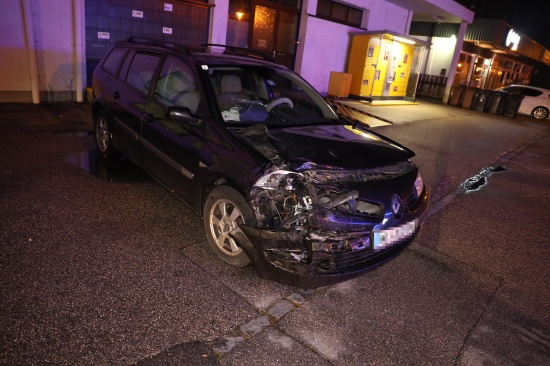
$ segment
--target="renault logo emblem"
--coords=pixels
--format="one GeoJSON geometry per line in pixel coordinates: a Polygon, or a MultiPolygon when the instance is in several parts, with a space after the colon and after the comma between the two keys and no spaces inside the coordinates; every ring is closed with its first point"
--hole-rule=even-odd
{"type": "Polygon", "coordinates": [[[403,203],[401,199],[397,194],[393,194],[391,198],[392,203],[391,204],[391,208],[395,218],[400,218],[402,214],[403,210],[403,203]]]}

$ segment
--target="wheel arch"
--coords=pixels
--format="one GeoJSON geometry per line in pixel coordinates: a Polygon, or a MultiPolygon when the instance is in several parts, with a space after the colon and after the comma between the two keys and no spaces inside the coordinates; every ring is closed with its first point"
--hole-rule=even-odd
{"type": "Polygon", "coordinates": [[[98,111],[102,110],[106,112],[108,119],[110,119],[109,109],[107,106],[107,102],[104,96],[100,95],[94,99],[92,106],[92,117],[95,119],[97,115],[98,111]]]}
{"type": "Polygon", "coordinates": [[[234,182],[229,178],[220,174],[216,174],[208,177],[205,181],[203,185],[197,202],[197,213],[202,216],[204,212],[204,206],[209,193],[217,187],[222,186],[228,186],[234,189],[248,202],[248,197],[250,192],[245,192],[234,182]]]}

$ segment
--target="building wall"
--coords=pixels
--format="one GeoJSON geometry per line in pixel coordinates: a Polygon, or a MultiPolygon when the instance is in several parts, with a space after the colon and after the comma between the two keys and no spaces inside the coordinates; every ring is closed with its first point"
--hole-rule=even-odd
{"type": "MultiPolygon", "coordinates": [[[[31,102],[31,90],[38,89],[41,102],[50,101],[75,100],[75,91],[83,89],[76,85],[86,85],[85,61],[85,32],[84,28],[85,0],[1,0],[0,5],[0,30],[4,36],[0,41],[0,52],[3,56],[0,61],[4,76],[0,80],[0,102],[13,101],[31,102]],[[31,30],[32,44],[27,47],[24,37],[26,27],[31,30]],[[23,12],[26,4],[28,10],[24,19],[23,12]]],[[[348,0],[344,3],[367,10],[361,28],[356,28],[316,18],[317,0],[303,0],[302,15],[299,32],[299,45],[297,49],[295,70],[321,92],[327,93],[331,70],[344,72],[347,67],[351,40],[350,33],[359,32],[384,30],[408,35],[411,15],[409,11],[384,0],[348,0]]],[[[226,43],[228,0],[209,0],[216,6],[212,8],[209,40],[214,43],[226,43]]],[[[437,0],[443,4],[453,4],[448,0],[437,0]]]]}
{"type": "Polygon", "coordinates": [[[409,10],[404,9],[383,0],[352,0],[346,1],[347,4],[368,10],[368,19],[366,23],[367,29],[360,29],[316,18],[317,0],[304,0],[301,23],[299,33],[299,46],[297,52],[295,71],[303,77],[319,91],[323,94],[327,92],[331,71],[346,72],[351,40],[350,33],[379,30],[385,30],[407,34],[409,10]]]}
{"type": "Polygon", "coordinates": [[[430,41],[432,44],[428,57],[426,61],[425,70],[423,73],[430,75],[441,75],[442,69],[446,69],[443,75],[448,77],[453,56],[455,51],[456,43],[456,38],[450,38],[434,37],[430,39],[427,37],[415,37],[423,40],[430,41]]]}
{"type": "Polygon", "coordinates": [[[25,37],[20,0],[3,0],[0,4],[0,32],[3,36],[0,39],[0,70],[2,70],[2,76],[0,79],[0,101],[9,101],[13,99],[23,99],[28,102],[31,102],[30,85],[30,80],[25,43],[25,37]]]}
{"type": "MultiPolygon", "coordinates": [[[[0,58],[0,64],[3,76],[0,80],[0,101],[18,101],[27,102],[31,101],[31,75],[29,59],[32,55],[25,41],[25,30],[32,30],[28,37],[35,42],[28,45],[36,51],[36,67],[38,87],[40,91],[41,101],[75,100],[76,68],[75,62],[78,58],[75,54],[75,45],[83,44],[83,38],[75,42],[75,31],[74,24],[79,24],[83,26],[80,21],[73,18],[73,7],[75,2],[81,2],[85,0],[50,0],[46,1],[36,0],[3,0],[0,4],[0,28],[3,36],[0,41],[0,53],[7,56],[0,58]],[[29,12],[22,13],[26,3],[29,12]]],[[[82,59],[84,50],[80,47],[76,47],[82,59]]],[[[82,72],[81,77],[86,77],[82,72]]]]}

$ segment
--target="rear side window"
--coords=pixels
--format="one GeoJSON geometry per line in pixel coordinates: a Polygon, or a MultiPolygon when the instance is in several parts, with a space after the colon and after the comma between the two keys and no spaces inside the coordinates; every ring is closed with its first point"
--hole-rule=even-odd
{"type": "Polygon", "coordinates": [[[122,60],[123,60],[127,50],[126,48],[116,48],[109,54],[103,64],[103,69],[111,74],[116,75],[122,60]]]}
{"type": "Polygon", "coordinates": [[[126,80],[128,84],[143,92],[147,92],[151,80],[154,72],[159,60],[160,56],[154,54],[136,53],[129,68],[126,80]]]}
{"type": "Polygon", "coordinates": [[[542,93],[543,92],[534,89],[526,88],[525,89],[525,95],[527,96],[536,97],[541,95],[542,93]]]}

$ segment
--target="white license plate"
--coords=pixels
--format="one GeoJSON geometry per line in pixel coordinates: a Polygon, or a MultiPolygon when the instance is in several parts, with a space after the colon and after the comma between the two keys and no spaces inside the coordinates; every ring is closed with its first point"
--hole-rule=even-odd
{"type": "Polygon", "coordinates": [[[380,250],[385,249],[395,244],[400,241],[408,238],[412,236],[415,232],[417,228],[418,224],[418,220],[417,219],[406,223],[398,227],[388,229],[384,230],[375,230],[373,233],[373,250],[380,250]]]}

